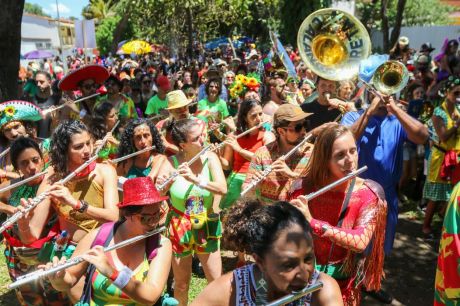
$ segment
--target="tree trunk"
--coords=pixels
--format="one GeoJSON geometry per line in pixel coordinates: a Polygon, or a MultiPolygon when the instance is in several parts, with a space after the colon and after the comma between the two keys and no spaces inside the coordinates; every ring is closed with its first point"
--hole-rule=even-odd
{"type": "Polygon", "coordinates": [[[387,10],[388,0],[381,0],[380,15],[382,23],[383,43],[383,47],[384,53],[388,53],[390,48],[389,35],[389,26],[388,21],[387,10]]]}
{"type": "Polygon", "coordinates": [[[192,57],[193,59],[193,24],[192,19],[193,19],[191,7],[190,6],[186,8],[186,17],[188,36],[188,42],[187,55],[191,61],[192,57]]]}
{"type": "Polygon", "coordinates": [[[129,18],[129,12],[125,12],[122,17],[122,18],[117,25],[114,31],[113,36],[112,46],[111,49],[113,54],[115,54],[116,53],[118,48],[118,43],[123,40],[122,39],[123,34],[126,30],[128,26],[129,18]]]}
{"type": "Polygon", "coordinates": [[[2,0],[2,8],[0,11],[0,18],[2,26],[0,28],[0,58],[2,59],[0,62],[0,101],[16,99],[18,94],[18,76],[20,57],[21,35],[21,26],[24,4],[25,0],[2,0]]]}
{"type": "Polygon", "coordinates": [[[398,0],[397,7],[397,14],[396,14],[394,27],[391,33],[391,37],[389,42],[390,46],[394,46],[397,41],[400,35],[401,26],[402,26],[403,15],[406,3],[407,0],[398,0]]]}

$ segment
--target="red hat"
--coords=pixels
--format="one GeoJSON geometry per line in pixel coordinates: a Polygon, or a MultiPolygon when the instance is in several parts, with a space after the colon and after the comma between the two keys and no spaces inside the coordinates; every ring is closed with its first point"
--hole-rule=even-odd
{"type": "Polygon", "coordinates": [[[159,203],[169,198],[166,196],[161,196],[150,177],[139,177],[137,178],[128,179],[123,185],[123,201],[117,205],[120,208],[128,206],[142,206],[159,203]]]}
{"type": "Polygon", "coordinates": [[[88,65],[73,71],[70,73],[61,80],[59,84],[59,88],[64,91],[74,91],[78,89],[78,84],[82,81],[89,79],[93,79],[97,84],[103,84],[109,76],[109,72],[103,66],[97,65],[88,65]]]}
{"type": "Polygon", "coordinates": [[[166,91],[170,90],[171,87],[169,79],[165,76],[164,75],[160,75],[156,80],[156,83],[157,87],[161,88],[162,90],[166,91]]]}

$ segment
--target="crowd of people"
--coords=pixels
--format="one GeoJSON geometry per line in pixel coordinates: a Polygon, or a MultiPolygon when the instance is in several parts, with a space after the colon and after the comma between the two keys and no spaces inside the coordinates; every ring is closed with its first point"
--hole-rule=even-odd
{"type": "Polygon", "coordinates": [[[276,53],[265,54],[252,43],[233,56],[226,52],[199,55],[196,60],[176,61],[165,52],[132,57],[85,58],[77,55],[66,60],[47,61],[41,68],[32,63],[20,71],[19,100],[0,103],[0,132],[1,160],[0,211],[9,217],[21,213],[17,222],[3,232],[7,265],[12,282],[38,269],[50,270],[71,258],[82,257],[81,263],[15,289],[20,305],[29,305],[155,305],[263,305],[321,282],[322,288],[299,298],[288,305],[359,305],[363,291],[385,303],[391,303],[391,294],[382,290],[384,257],[392,251],[398,220],[398,207],[414,194],[423,194],[419,207],[426,212],[421,234],[426,239],[441,239],[435,288],[434,305],[457,305],[460,301],[458,191],[460,139],[459,135],[460,65],[457,39],[447,40],[437,57],[430,43],[423,44],[418,51],[409,47],[409,38],[401,36],[389,56],[405,65],[410,73],[408,85],[395,96],[365,90],[355,79],[337,82],[320,77],[303,61],[294,47],[286,50],[296,69],[296,76],[287,72],[276,53]],[[188,299],[194,260],[199,262],[209,285],[192,302],[188,299]],[[165,224],[166,231],[110,252],[103,249],[158,228],[165,224]],[[349,175],[366,165],[367,171],[309,200],[306,196],[349,175]],[[223,274],[221,250],[233,251],[239,259],[233,271],[223,274]],[[442,233],[435,233],[430,224],[436,211],[445,218],[442,233]],[[9,186],[29,178],[28,182],[12,190],[9,186]],[[68,64],[69,73],[64,76],[62,66],[68,64]]]}

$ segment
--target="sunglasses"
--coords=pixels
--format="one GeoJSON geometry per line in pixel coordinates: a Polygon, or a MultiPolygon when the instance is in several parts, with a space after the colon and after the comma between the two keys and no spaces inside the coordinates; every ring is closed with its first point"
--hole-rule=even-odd
{"type": "Polygon", "coordinates": [[[292,130],[296,132],[296,133],[300,133],[304,128],[305,130],[305,124],[304,122],[300,122],[295,125],[296,126],[291,126],[283,127],[283,129],[292,131],[292,130]]]}
{"type": "Polygon", "coordinates": [[[140,215],[140,219],[143,224],[149,224],[158,223],[164,216],[166,212],[165,211],[162,207],[160,210],[153,214],[142,214],[140,215]]]}

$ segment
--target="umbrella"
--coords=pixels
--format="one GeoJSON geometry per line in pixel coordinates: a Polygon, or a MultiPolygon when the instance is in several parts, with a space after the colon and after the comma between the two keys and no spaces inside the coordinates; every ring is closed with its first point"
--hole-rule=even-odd
{"type": "Polygon", "coordinates": [[[40,59],[53,57],[53,55],[51,52],[40,50],[35,50],[24,54],[24,58],[27,59],[40,59]]]}
{"type": "Polygon", "coordinates": [[[131,53],[138,54],[138,55],[147,53],[152,52],[152,49],[149,43],[139,40],[136,40],[125,43],[117,52],[118,55],[120,51],[124,54],[133,54],[131,53]]]}

